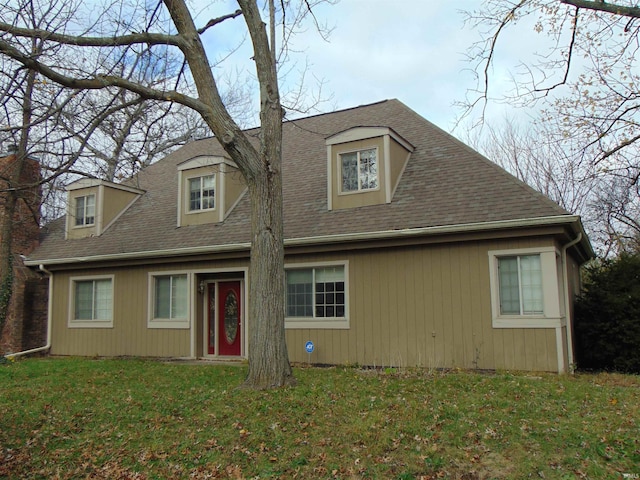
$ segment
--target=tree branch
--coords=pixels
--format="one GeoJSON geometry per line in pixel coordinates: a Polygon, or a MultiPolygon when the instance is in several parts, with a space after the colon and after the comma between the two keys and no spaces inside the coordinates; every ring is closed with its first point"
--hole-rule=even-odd
{"type": "Polygon", "coordinates": [[[6,32],[17,37],[31,38],[55,42],[60,44],[76,46],[97,47],[104,47],[127,46],[135,44],[162,45],[170,45],[178,47],[182,46],[184,42],[179,35],[170,35],[144,32],[112,37],[90,37],[66,35],[39,29],[30,29],[17,27],[13,25],[2,22],[0,22],[0,31],[6,32]]]}
{"type": "Polygon", "coordinates": [[[578,29],[578,22],[579,8],[576,8],[574,14],[572,21],[572,25],[571,30],[572,33],[567,55],[566,66],[565,66],[563,79],[552,86],[540,88],[536,88],[534,87],[533,91],[537,93],[545,93],[546,96],[551,91],[562,85],[566,85],[570,71],[571,63],[573,56],[574,49],[576,42],[577,33],[578,29]]]}
{"type": "Polygon", "coordinates": [[[207,24],[203,27],[197,30],[198,34],[202,34],[208,29],[212,27],[221,23],[226,20],[235,18],[242,15],[242,11],[239,9],[234,12],[214,19],[209,20],[207,24]]]}
{"type": "Polygon", "coordinates": [[[640,7],[634,6],[636,7],[624,6],[613,3],[606,3],[601,0],[560,0],[561,3],[574,6],[578,8],[582,8],[591,10],[598,11],[634,18],[640,18],[640,7]]]}
{"type": "Polygon", "coordinates": [[[0,52],[29,68],[35,70],[49,79],[65,87],[76,89],[98,90],[112,86],[125,89],[137,94],[146,99],[171,101],[185,105],[199,112],[208,112],[209,108],[206,104],[192,97],[173,91],[164,91],[144,86],[138,83],[116,76],[98,74],[92,79],[83,79],[64,75],[32,58],[22,53],[6,42],[0,39],[0,52]]]}

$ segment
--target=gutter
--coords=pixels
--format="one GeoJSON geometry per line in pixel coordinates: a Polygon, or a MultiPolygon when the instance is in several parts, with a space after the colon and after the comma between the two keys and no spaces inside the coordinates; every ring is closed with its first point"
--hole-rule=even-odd
{"type": "Polygon", "coordinates": [[[5,355],[5,359],[12,360],[18,357],[34,353],[45,351],[50,349],[51,345],[52,319],[53,291],[53,274],[45,268],[43,264],[39,264],[39,270],[48,275],[49,284],[48,287],[48,298],[47,321],[47,330],[46,345],[28,350],[5,355]]]}
{"type": "MultiPolygon", "coordinates": [[[[582,236],[583,229],[580,221],[580,217],[575,215],[559,215],[555,216],[473,223],[413,228],[372,232],[364,232],[284,239],[284,247],[306,246],[320,244],[330,244],[350,242],[379,240],[473,232],[543,226],[552,226],[572,224],[577,224],[577,232],[582,236]]],[[[179,248],[148,251],[142,251],[78,257],[24,261],[27,266],[72,264],[87,262],[166,257],[229,252],[250,251],[252,245],[247,242],[233,244],[179,248]]],[[[587,254],[594,256],[591,246],[587,245],[587,254]]]]}

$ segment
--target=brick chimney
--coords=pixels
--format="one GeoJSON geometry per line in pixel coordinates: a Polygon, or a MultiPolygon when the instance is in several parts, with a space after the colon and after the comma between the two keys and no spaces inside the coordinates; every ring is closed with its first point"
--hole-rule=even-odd
{"type": "Polygon", "coordinates": [[[5,201],[6,192],[2,192],[11,187],[19,189],[20,200],[18,201],[12,223],[12,253],[20,255],[29,255],[39,244],[41,189],[39,182],[41,178],[39,161],[30,157],[26,158],[18,184],[10,186],[6,180],[18,160],[16,153],[18,148],[14,143],[5,147],[6,153],[0,155],[0,216],[5,214],[5,201]],[[22,190],[22,186],[30,188],[22,190]]]}
{"type": "MultiPolygon", "coordinates": [[[[24,265],[21,256],[27,256],[39,245],[41,190],[39,183],[41,177],[39,160],[29,157],[24,160],[21,175],[17,182],[8,180],[17,165],[17,147],[13,144],[8,144],[0,154],[0,219],[7,221],[7,200],[10,189],[17,192],[19,196],[11,223],[11,255],[13,259],[13,275],[12,294],[4,327],[0,335],[0,354],[19,351],[43,345],[46,338],[46,320],[47,280],[24,265]]],[[[2,240],[2,234],[0,230],[0,243],[2,240]]]]}

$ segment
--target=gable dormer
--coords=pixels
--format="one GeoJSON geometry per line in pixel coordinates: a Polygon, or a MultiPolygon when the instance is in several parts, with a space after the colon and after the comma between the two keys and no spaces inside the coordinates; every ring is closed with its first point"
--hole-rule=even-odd
{"type": "Polygon", "coordinates": [[[225,157],[217,156],[199,156],[181,163],[178,167],[178,179],[179,183],[177,209],[178,226],[199,225],[209,223],[219,223],[225,219],[247,190],[246,184],[242,175],[234,162],[225,157]]]}
{"type": "Polygon", "coordinates": [[[326,139],[328,166],[328,210],[351,208],[379,204],[390,203],[403,171],[414,147],[389,127],[355,127],[331,136],[326,139]]]}
{"type": "Polygon", "coordinates": [[[144,191],[131,187],[96,179],[81,179],[67,186],[68,198],[65,235],[67,239],[75,239],[101,235],[130,205],[142,195],[144,191]]]}

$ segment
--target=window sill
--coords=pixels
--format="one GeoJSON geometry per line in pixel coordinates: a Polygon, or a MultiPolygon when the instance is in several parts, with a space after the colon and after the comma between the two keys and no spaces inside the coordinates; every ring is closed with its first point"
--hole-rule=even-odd
{"type": "Polygon", "coordinates": [[[364,189],[349,191],[344,191],[340,190],[338,193],[338,196],[345,196],[362,194],[379,192],[381,190],[380,186],[375,188],[368,189],[364,189]]]}
{"type": "Polygon", "coordinates": [[[213,208],[204,209],[194,210],[189,210],[185,212],[185,215],[196,215],[198,214],[216,212],[217,210],[215,207],[213,208]]]}
{"type": "Polygon", "coordinates": [[[493,328],[557,328],[564,325],[563,318],[554,318],[538,316],[500,316],[502,317],[493,318],[492,324],[493,328]]]}
{"type": "Polygon", "coordinates": [[[68,328],[113,328],[113,321],[105,321],[95,320],[93,321],[70,321],[68,324],[68,328]]]}
{"type": "Polygon", "coordinates": [[[285,329],[350,329],[350,324],[348,319],[339,319],[323,320],[315,319],[287,318],[285,321],[285,329]]]}
{"type": "Polygon", "coordinates": [[[188,320],[179,320],[157,319],[153,319],[148,321],[147,328],[152,329],[190,329],[190,324],[188,320]]]}

